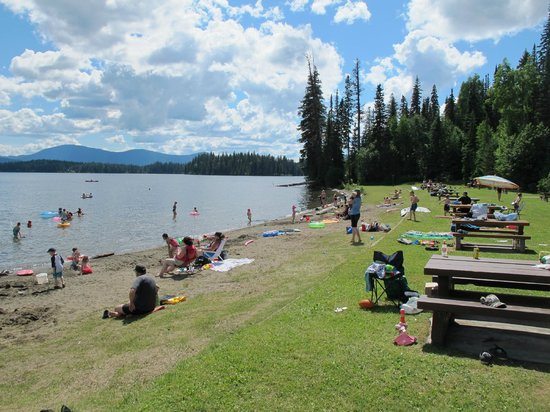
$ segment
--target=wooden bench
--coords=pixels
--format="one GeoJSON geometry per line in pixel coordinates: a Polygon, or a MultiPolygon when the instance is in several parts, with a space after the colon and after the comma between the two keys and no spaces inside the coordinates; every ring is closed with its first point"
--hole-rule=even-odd
{"type": "Polygon", "coordinates": [[[505,233],[490,233],[478,231],[463,233],[454,232],[452,233],[455,238],[456,242],[455,250],[461,250],[464,246],[473,247],[477,246],[485,248],[496,248],[494,247],[502,248],[504,245],[497,245],[483,244],[477,245],[463,244],[462,241],[465,237],[505,239],[511,239],[513,242],[512,249],[518,250],[520,252],[525,252],[525,240],[531,239],[531,237],[526,235],[521,234],[505,233]]]}
{"type": "Polygon", "coordinates": [[[459,315],[474,316],[479,316],[485,319],[510,323],[517,323],[532,322],[545,327],[550,327],[550,309],[537,307],[517,305],[509,305],[505,308],[493,308],[482,304],[478,301],[448,298],[442,298],[422,296],[418,301],[418,308],[434,312],[431,333],[432,343],[436,345],[445,345],[445,338],[449,324],[455,316],[459,315]]]}
{"type": "MultiPolygon", "coordinates": [[[[479,278],[473,278],[453,277],[451,287],[455,285],[464,285],[469,284],[477,286],[496,288],[503,288],[518,289],[527,290],[550,291],[550,285],[541,283],[529,283],[514,281],[491,280],[479,278]]],[[[437,281],[437,278],[432,280],[437,281]]],[[[548,306],[550,307],[550,303],[548,306]]]]}

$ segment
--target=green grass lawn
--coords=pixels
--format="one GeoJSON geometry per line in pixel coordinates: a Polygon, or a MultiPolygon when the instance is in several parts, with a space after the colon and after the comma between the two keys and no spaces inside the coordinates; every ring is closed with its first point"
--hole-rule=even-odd
{"type": "MultiPolygon", "coordinates": [[[[419,192],[420,205],[432,209],[430,214],[417,213],[418,222],[403,221],[396,212],[381,214],[379,221],[390,224],[394,229],[388,233],[363,234],[364,246],[349,246],[349,236],[342,233],[327,234],[305,247],[303,253],[291,258],[283,265],[265,273],[256,282],[264,282],[258,293],[219,293],[202,296],[124,327],[113,328],[113,323],[93,319],[82,322],[55,341],[38,343],[23,350],[0,354],[0,362],[23,361],[32,349],[47,357],[58,348],[72,360],[52,366],[46,362],[11,385],[0,383],[0,410],[30,410],[24,405],[36,405],[42,394],[34,392],[23,399],[24,386],[46,377],[42,390],[55,393],[65,387],[66,403],[76,411],[83,410],[366,410],[547,410],[550,403],[550,367],[511,363],[486,367],[474,358],[455,352],[424,345],[428,332],[430,313],[408,316],[409,332],[419,337],[419,344],[411,347],[397,347],[393,345],[399,315],[389,301],[371,311],[360,310],[356,302],[368,296],[364,289],[364,271],[371,261],[374,248],[389,253],[404,249],[407,277],[412,288],[421,291],[427,279],[422,270],[432,253],[419,246],[398,244],[396,239],[407,230],[448,231],[450,220],[434,218],[442,213],[442,206],[425,192],[419,192]],[[152,379],[140,377],[131,362],[125,362],[127,351],[150,351],[153,346],[163,347],[157,356],[169,353],[181,359],[170,371],[152,379]],[[108,384],[70,392],[80,373],[97,373],[98,380],[108,380],[108,384]],[[344,306],[349,310],[336,314],[333,309],[344,306]]],[[[527,244],[533,254],[481,253],[484,256],[536,259],[538,250],[550,250],[550,235],[548,228],[550,205],[531,195],[525,195],[526,206],[522,217],[531,222],[525,233],[533,237],[527,244]]],[[[366,187],[364,203],[375,205],[393,190],[392,186],[366,187]]],[[[488,190],[469,190],[470,196],[496,202],[496,193],[488,190]]],[[[408,186],[403,185],[404,206],[408,205],[408,186]]],[[[510,204],[514,196],[503,194],[503,204],[510,204]]],[[[151,367],[161,359],[150,358],[151,367]]],[[[472,252],[450,252],[468,255],[472,252]]]]}
{"type": "MultiPolygon", "coordinates": [[[[373,256],[369,236],[366,247],[354,248],[347,246],[348,239],[342,235],[334,235],[323,239],[327,245],[332,245],[328,253],[346,254],[346,261],[326,273],[326,277],[290,304],[213,345],[199,355],[181,362],[173,371],[155,380],[145,390],[141,388],[128,394],[118,408],[125,410],[185,409],[190,410],[420,410],[476,409],[503,410],[507,409],[546,410],[550,399],[550,367],[527,367],[515,364],[485,367],[476,359],[423,344],[428,332],[429,313],[409,317],[410,332],[420,337],[420,344],[413,347],[397,347],[392,344],[398,315],[389,304],[371,311],[363,311],[357,308],[357,301],[365,296],[363,272],[373,256]],[[335,314],[334,307],[347,306],[347,311],[335,314]]],[[[431,253],[418,246],[402,246],[396,242],[398,235],[410,229],[423,230],[448,230],[449,221],[435,218],[442,210],[436,199],[420,191],[421,205],[433,209],[431,214],[418,214],[419,223],[404,221],[388,235],[375,234],[376,249],[389,253],[402,248],[405,252],[405,263],[410,285],[421,291],[425,280],[422,270],[431,253]]],[[[550,233],[547,228],[550,206],[531,196],[526,196],[526,206],[523,217],[533,223],[525,232],[533,237],[527,246],[536,251],[544,247],[539,243],[550,243],[550,233]]],[[[377,203],[392,189],[387,187],[368,187],[366,199],[368,204],[377,203]]],[[[496,193],[488,190],[469,190],[471,196],[487,201],[496,200],[496,193]]],[[[395,226],[400,221],[394,212],[380,219],[395,226]]],[[[534,259],[534,254],[510,254],[503,257],[534,259]]],[[[513,199],[513,194],[503,195],[503,202],[508,205],[513,199]]],[[[486,253],[482,256],[504,256],[486,253]]]]}

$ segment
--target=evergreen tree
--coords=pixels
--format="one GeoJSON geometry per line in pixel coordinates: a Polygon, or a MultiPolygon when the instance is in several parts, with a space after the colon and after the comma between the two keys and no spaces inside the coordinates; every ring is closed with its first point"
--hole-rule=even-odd
{"type": "Polygon", "coordinates": [[[546,127],[550,127],[550,13],[549,11],[547,18],[541,37],[540,43],[538,49],[538,64],[540,79],[540,89],[538,92],[539,99],[536,109],[537,117],[546,127]]]}
{"type": "Polygon", "coordinates": [[[475,167],[474,171],[477,176],[490,174],[494,174],[495,168],[495,161],[496,141],[493,135],[492,129],[487,121],[483,121],[478,127],[476,132],[477,142],[477,149],[475,167]]]}
{"type": "Polygon", "coordinates": [[[439,118],[439,114],[440,110],[439,101],[436,85],[434,84],[432,88],[429,105],[429,115],[430,121],[432,121],[436,119],[434,118],[439,118]]]}
{"type": "Polygon", "coordinates": [[[318,184],[322,184],[323,172],[324,165],[322,161],[323,136],[326,124],[326,118],[324,101],[321,88],[321,83],[316,66],[315,66],[308,57],[308,76],[305,94],[302,100],[299,110],[299,114],[301,118],[300,124],[298,128],[301,132],[300,143],[304,144],[300,152],[305,175],[309,180],[318,184]]]}
{"type": "Polygon", "coordinates": [[[401,97],[399,113],[400,113],[400,120],[409,116],[409,110],[407,101],[405,96],[403,94],[401,97]]]}
{"type": "Polygon", "coordinates": [[[450,95],[446,98],[445,102],[444,115],[445,119],[449,120],[450,122],[454,124],[456,119],[456,105],[455,98],[453,93],[453,89],[451,89],[451,91],[450,95]]]}
{"type": "Polygon", "coordinates": [[[353,110],[352,106],[353,96],[353,86],[349,75],[347,75],[345,81],[344,97],[342,99],[339,110],[339,118],[340,128],[343,144],[346,150],[348,167],[347,171],[348,179],[351,179],[352,173],[350,168],[351,166],[351,140],[353,120],[353,110]]]}
{"type": "Polygon", "coordinates": [[[419,115],[421,112],[421,89],[420,82],[418,77],[416,77],[415,82],[413,89],[411,98],[410,111],[410,115],[419,115]]]}

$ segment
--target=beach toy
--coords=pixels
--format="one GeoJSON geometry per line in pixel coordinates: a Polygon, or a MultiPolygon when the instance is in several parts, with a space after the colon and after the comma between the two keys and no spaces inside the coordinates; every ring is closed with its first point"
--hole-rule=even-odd
{"type": "Polygon", "coordinates": [[[346,233],[348,234],[352,234],[352,228],[353,227],[349,226],[347,227],[346,228],[346,233]]]}
{"type": "Polygon", "coordinates": [[[252,239],[250,240],[245,241],[244,245],[247,246],[255,241],[252,239]]]}
{"type": "Polygon", "coordinates": [[[38,285],[39,284],[44,284],[48,283],[48,277],[47,273],[39,273],[35,275],[35,277],[38,285]]]}
{"type": "Polygon", "coordinates": [[[57,227],[60,228],[66,228],[70,226],[70,223],[66,222],[62,223],[58,223],[57,227]]]}
{"type": "Polygon", "coordinates": [[[323,218],[322,223],[327,224],[337,223],[339,222],[338,219],[324,219],[323,218]]]}
{"type": "Polygon", "coordinates": [[[42,218],[50,218],[58,215],[58,212],[48,211],[43,211],[39,213],[42,218]]]}
{"type": "Polygon", "coordinates": [[[310,228],[316,228],[314,229],[323,228],[325,227],[325,223],[321,222],[310,222],[309,225],[310,228]]]}
{"type": "Polygon", "coordinates": [[[92,268],[90,267],[86,267],[82,269],[82,274],[92,274],[93,272],[92,268]]]}
{"type": "Polygon", "coordinates": [[[16,275],[19,276],[29,276],[34,274],[33,270],[32,269],[28,269],[26,270],[20,270],[16,272],[16,275]]]}
{"type": "Polygon", "coordinates": [[[198,216],[201,214],[198,212],[193,211],[189,213],[191,216],[198,216]]]}
{"type": "Polygon", "coordinates": [[[57,216],[55,217],[54,217],[51,219],[55,222],[61,222],[61,217],[57,216]]]}
{"type": "Polygon", "coordinates": [[[279,235],[281,233],[277,230],[271,230],[273,231],[269,231],[263,232],[262,236],[265,237],[274,237],[279,235]]]}
{"type": "Polygon", "coordinates": [[[359,303],[360,308],[365,309],[370,309],[374,307],[374,306],[373,302],[369,299],[362,299],[364,300],[360,300],[359,303]]]}

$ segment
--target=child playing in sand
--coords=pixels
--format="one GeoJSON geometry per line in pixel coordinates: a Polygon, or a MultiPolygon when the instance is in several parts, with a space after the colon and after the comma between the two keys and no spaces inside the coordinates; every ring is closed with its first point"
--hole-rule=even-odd
{"type": "Polygon", "coordinates": [[[78,249],[76,247],[72,249],[72,254],[71,269],[75,271],[78,270],[78,266],[80,259],[81,255],[78,249]]]}
{"type": "Polygon", "coordinates": [[[90,274],[93,272],[91,266],[89,262],[89,257],[87,256],[82,256],[82,258],[80,268],[80,275],[89,274],[90,274]]]}
{"type": "Polygon", "coordinates": [[[65,284],[63,274],[63,267],[64,261],[62,257],[56,253],[56,248],[51,248],[46,251],[50,254],[51,258],[51,263],[55,287],[53,288],[58,289],[65,288],[65,284]]]}

